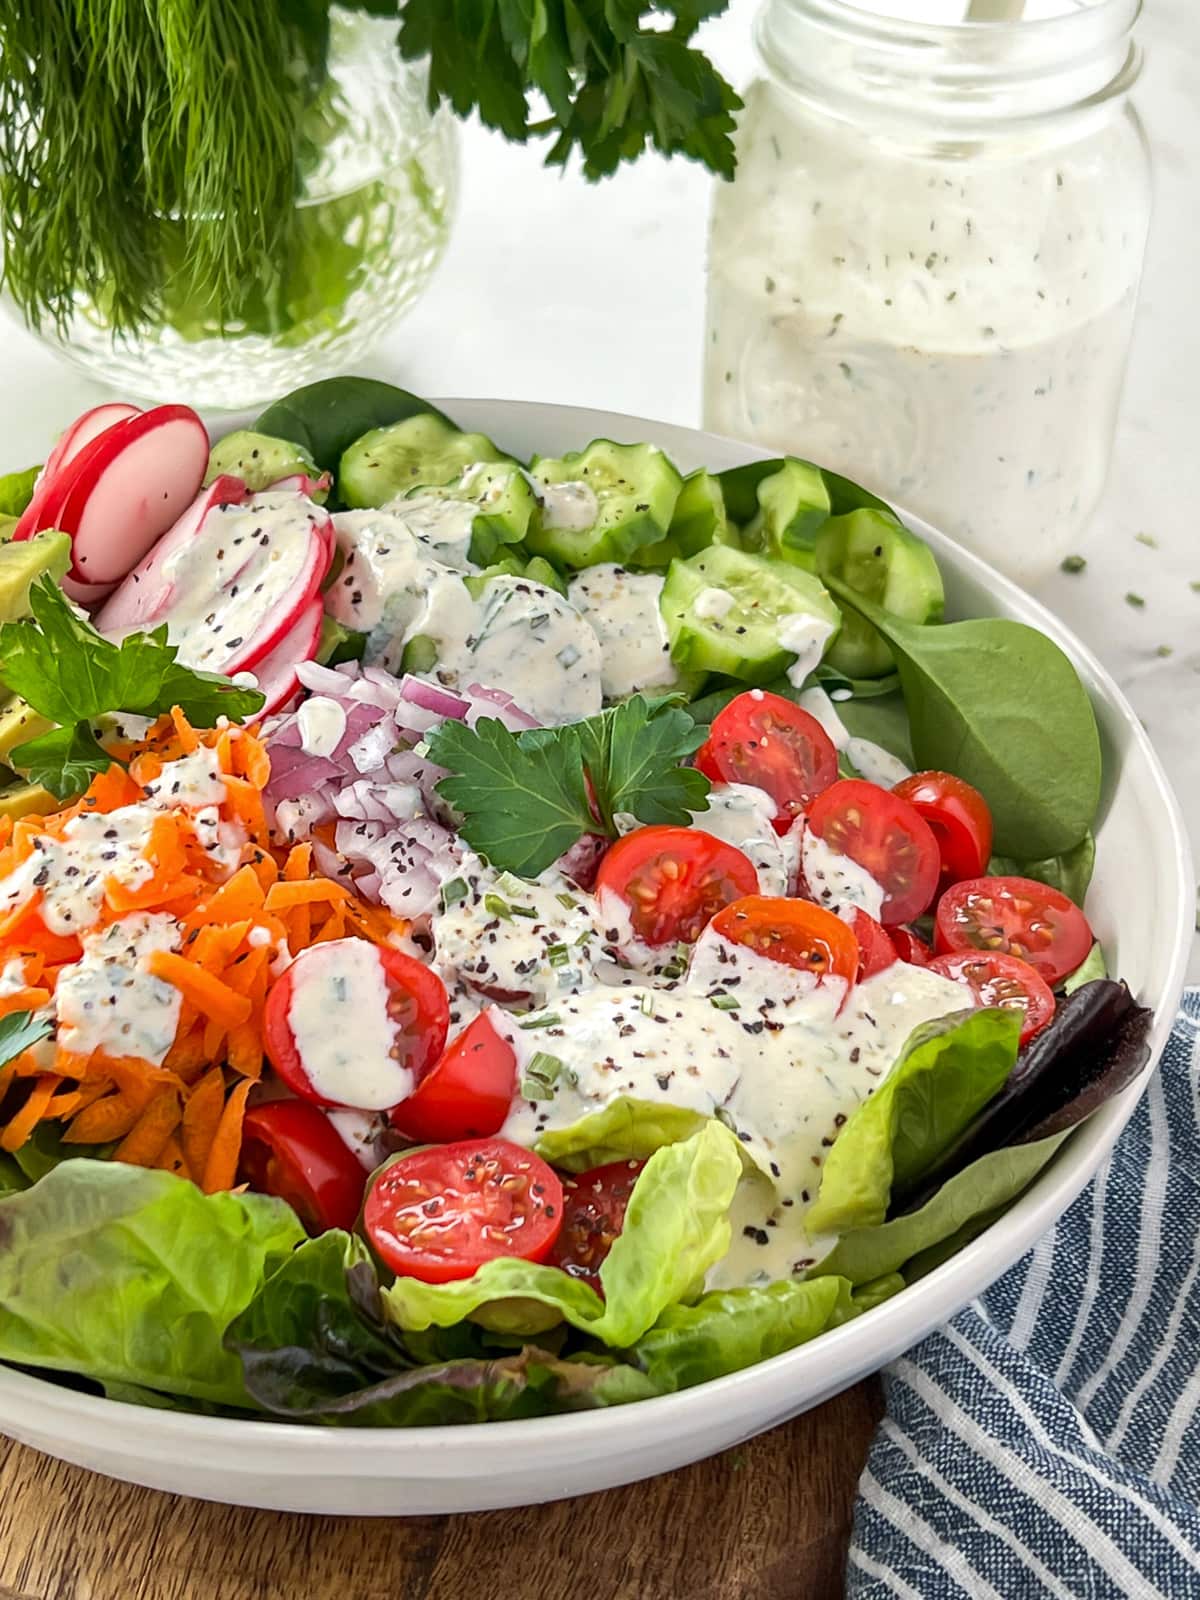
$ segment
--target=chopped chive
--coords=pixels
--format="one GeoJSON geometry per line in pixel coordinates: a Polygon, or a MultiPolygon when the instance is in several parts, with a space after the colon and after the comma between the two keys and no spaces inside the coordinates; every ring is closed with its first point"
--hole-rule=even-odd
{"type": "Polygon", "coordinates": [[[740,1008],[740,1002],[736,997],[725,994],[710,997],[710,1002],[714,1008],[724,1011],[731,1011],[740,1008]]]}
{"type": "Polygon", "coordinates": [[[521,1097],[528,1101],[547,1101],[553,1098],[553,1090],[551,1086],[531,1076],[527,1075],[521,1079],[520,1091],[521,1097]]]}
{"type": "Polygon", "coordinates": [[[1137,542],[1151,549],[1159,549],[1158,541],[1153,535],[1143,532],[1139,532],[1134,537],[1137,542]]]}
{"type": "Polygon", "coordinates": [[[441,902],[443,910],[447,910],[467,897],[469,893],[469,886],[463,878],[455,878],[442,885],[441,892],[441,902]]]}
{"type": "Polygon", "coordinates": [[[539,1017],[522,1020],[518,1025],[524,1030],[530,1030],[550,1027],[560,1025],[561,1017],[555,1013],[549,1013],[539,1017]]]}
{"type": "Polygon", "coordinates": [[[650,1016],[654,1015],[655,1003],[653,994],[648,991],[642,997],[640,1008],[643,1015],[650,1016]]]}
{"type": "Polygon", "coordinates": [[[487,893],[484,897],[484,907],[489,914],[499,917],[507,921],[511,921],[511,910],[508,903],[500,896],[494,893],[487,893]]]}
{"type": "Polygon", "coordinates": [[[1082,572],[1086,569],[1087,563],[1086,558],[1076,553],[1065,557],[1060,564],[1062,572],[1070,574],[1077,574],[1082,572]]]}
{"type": "Polygon", "coordinates": [[[1156,650],[1156,655],[1161,658],[1169,658],[1174,654],[1173,646],[1164,643],[1159,645],[1156,650]]]}
{"type": "Polygon", "coordinates": [[[547,949],[547,957],[550,965],[557,968],[566,965],[570,958],[569,948],[564,944],[555,944],[547,949]]]}
{"type": "Polygon", "coordinates": [[[556,895],[556,899],[565,909],[572,910],[576,908],[576,902],[574,898],[571,894],[565,892],[561,892],[556,895]]]}
{"type": "Polygon", "coordinates": [[[1141,609],[1145,607],[1146,602],[1144,597],[1132,591],[1128,591],[1124,596],[1126,603],[1134,608],[1141,609]]]}
{"type": "Polygon", "coordinates": [[[510,908],[512,915],[530,919],[536,918],[537,914],[536,909],[528,906],[512,905],[510,908]]]}

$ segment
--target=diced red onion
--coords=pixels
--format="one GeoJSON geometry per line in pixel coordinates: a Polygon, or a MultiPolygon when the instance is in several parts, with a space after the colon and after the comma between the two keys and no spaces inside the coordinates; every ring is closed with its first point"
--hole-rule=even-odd
{"type": "Polygon", "coordinates": [[[467,723],[473,727],[481,717],[492,717],[500,721],[513,732],[538,726],[538,721],[516,704],[512,696],[505,691],[471,683],[465,692],[472,702],[482,701],[484,704],[471,704],[466,716],[467,723]]]}
{"type": "Polygon", "coordinates": [[[400,692],[403,699],[425,711],[432,713],[441,720],[465,720],[469,709],[469,702],[460,696],[418,677],[406,673],[400,684],[400,692]]]}

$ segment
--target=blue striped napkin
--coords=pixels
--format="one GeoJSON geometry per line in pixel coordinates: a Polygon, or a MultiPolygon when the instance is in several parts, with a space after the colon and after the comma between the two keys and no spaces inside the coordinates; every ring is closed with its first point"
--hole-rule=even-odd
{"type": "Polygon", "coordinates": [[[1047,1237],[979,1300],[883,1373],[887,1411],[860,1481],[847,1574],[847,1600],[1041,1600],[1200,1599],[1200,988],[1188,992],[1161,1065],[1108,1162],[1047,1237]]]}

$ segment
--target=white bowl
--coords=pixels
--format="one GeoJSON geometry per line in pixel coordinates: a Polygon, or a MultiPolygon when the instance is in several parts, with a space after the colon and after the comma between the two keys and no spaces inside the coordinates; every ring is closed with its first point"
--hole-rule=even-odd
{"type": "MultiPolygon", "coordinates": [[[[109,1402],[0,1368],[0,1429],[49,1454],[121,1479],[177,1493],[261,1508],[352,1515],[400,1515],[470,1511],[549,1501],[642,1479],[712,1455],[814,1406],[885,1364],[954,1314],[1019,1258],[1068,1206],[1100,1165],[1146,1088],[1150,1069],[1071,1138],[1031,1189],[997,1222],[948,1262],[885,1304],[807,1345],[735,1374],[680,1393],[610,1410],[520,1421],[393,1430],[344,1430],[209,1418],[109,1402]]],[[[912,516],[907,519],[939,556],[951,616],[1007,615],[1037,626],[1071,655],[1094,701],[1102,732],[1106,773],[1097,867],[1088,902],[1089,915],[1114,967],[1155,1015],[1152,1042],[1154,1064],[1167,1040],[1180,998],[1194,914],[1194,879],[1180,810],[1146,734],[1120,690],[1089,651],[1044,608],[973,555],[912,516]]],[[[518,455],[564,452],[598,436],[658,442],[684,469],[740,465],[767,453],[717,436],[613,413],[543,404],[446,400],[443,408],[466,429],[484,431],[518,455]]]]}

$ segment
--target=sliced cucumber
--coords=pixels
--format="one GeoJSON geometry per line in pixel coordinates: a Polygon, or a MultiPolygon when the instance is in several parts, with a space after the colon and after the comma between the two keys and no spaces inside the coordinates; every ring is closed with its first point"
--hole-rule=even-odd
{"type": "MultiPolygon", "coordinates": [[[[815,555],[818,576],[832,575],[905,620],[916,623],[940,622],[944,611],[944,592],[940,573],[932,552],[889,511],[867,508],[829,519],[817,537],[815,555]]],[[[890,649],[874,627],[847,608],[841,631],[828,657],[830,664],[851,677],[880,678],[895,668],[890,649]]]]}
{"type": "Polygon", "coordinates": [[[507,459],[484,434],[462,433],[435,414],[421,414],[364,434],[342,454],[338,471],[338,492],[346,506],[358,508],[378,507],[417,488],[448,484],[474,463],[503,461],[507,459]]]}
{"type": "MultiPolygon", "coordinates": [[[[240,478],[252,493],[260,492],[282,479],[303,475],[315,480],[320,480],[321,471],[308,451],[296,443],[249,430],[238,430],[223,437],[212,447],[204,480],[205,487],[226,473],[240,478]]],[[[328,489],[316,493],[311,497],[323,504],[328,489]]]]}
{"type": "Polygon", "coordinates": [[[564,597],[568,594],[567,585],[559,572],[550,563],[540,556],[535,556],[526,563],[524,575],[528,580],[543,587],[551,588],[564,597]]]}
{"type": "Polygon", "coordinates": [[[469,557],[475,564],[486,567],[500,558],[505,547],[523,541],[537,502],[527,475],[515,462],[500,461],[474,464],[448,484],[428,485],[412,490],[407,498],[436,499],[461,502],[477,507],[472,525],[469,557]]]}
{"type": "Polygon", "coordinates": [[[323,617],[317,653],[315,658],[318,664],[332,667],[347,661],[361,660],[365,653],[368,637],[365,632],[348,628],[343,624],[327,614],[323,617]]]}
{"type": "Polygon", "coordinates": [[[812,571],[812,551],[817,532],[831,514],[830,495],[822,472],[810,463],[789,456],[778,470],[760,481],[756,490],[758,510],[742,532],[746,548],[796,562],[812,571]]]}
{"type": "Polygon", "coordinates": [[[684,479],[666,538],[636,550],[629,559],[628,565],[640,568],[667,568],[671,560],[687,558],[712,544],[729,542],[729,528],[719,478],[700,468],[684,479]]]}
{"type": "Polygon", "coordinates": [[[437,641],[428,635],[418,634],[407,640],[402,649],[399,666],[402,673],[422,674],[431,672],[438,662],[440,655],[437,641]]]}
{"type": "Polygon", "coordinates": [[[662,451],[651,445],[622,445],[598,439],[582,450],[557,459],[535,458],[532,473],[541,503],[525,539],[530,550],[563,568],[578,569],[606,562],[625,562],[636,550],[664,539],[670,526],[684,480],[662,451]]]}
{"type": "Polygon", "coordinates": [[[720,673],[754,684],[766,683],[792,668],[809,649],[817,648],[836,632],[841,619],[839,609],[817,578],[792,564],[722,546],[715,546],[684,561],[675,561],[669,570],[662,595],[662,609],[670,636],[672,657],[679,668],[720,673]],[[799,633],[809,634],[801,644],[799,633]]]}
{"type": "Polygon", "coordinates": [[[509,547],[501,555],[498,560],[490,564],[481,572],[464,577],[465,586],[474,599],[479,599],[490,582],[501,577],[518,577],[543,587],[550,588],[566,598],[568,588],[559,572],[542,558],[538,557],[526,561],[521,558],[521,553],[509,547]]]}

